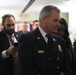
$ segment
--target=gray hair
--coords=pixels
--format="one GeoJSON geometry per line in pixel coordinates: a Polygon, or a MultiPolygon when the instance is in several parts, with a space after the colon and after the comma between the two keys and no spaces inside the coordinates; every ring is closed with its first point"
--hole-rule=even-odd
{"type": "Polygon", "coordinates": [[[56,10],[59,14],[60,12],[60,8],[59,10],[56,6],[50,5],[46,5],[48,6],[44,6],[41,11],[39,17],[39,22],[40,22],[42,17],[46,17],[47,18],[51,16],[51,14],[49,14],[53,11],[51,10],[56,10]]]}

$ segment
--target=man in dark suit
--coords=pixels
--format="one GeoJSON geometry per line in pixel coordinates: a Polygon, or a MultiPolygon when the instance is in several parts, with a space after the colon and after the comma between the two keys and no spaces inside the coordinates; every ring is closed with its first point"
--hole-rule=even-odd
{"type": "Polygon", "coordinates": [[[14,56],[17,51],[17,47],[14,47],[14,40],[17,44],[18,40],[18,36],[19,36],[17,32],[15,32],[15,17],[13,15],[9,14],[5,14],[2,18],[2,21],[3,29],[0,33],[0,75],[15,75],[14,72],[14,56]],[[11,39],[10,38],[11,35],[11,39]],[[12,41],[10,40],[12,39],[12,41]]]}
{"type": "Polygon", "coordinates": [[[63,75],[67,74],[65,75],[70,75],[69,70],[67,67],[68,66],[67,63],[68,65],[66,58],[67,60],[66,55],[66,49],[67,51],[66,45],[64,40],[58,36],[54,34],[51,33],[55,32],[56,32],[56,31],[60,24],[59,25],[60,15],[60,11],[57,7],[50,5],[48,5],[44,7],[41,11],[39,17],[39,26],[34,30],[30,32],[26,33],[20,37],[19,42],[18,50],[19,52],[19,57],[20,67],[21,75],[63,75]],[[50,35],[49,36],[49,38],[47,38],[46,34],[50,35]],[[50,46],[48,43],[50,39],[50,46]]]}

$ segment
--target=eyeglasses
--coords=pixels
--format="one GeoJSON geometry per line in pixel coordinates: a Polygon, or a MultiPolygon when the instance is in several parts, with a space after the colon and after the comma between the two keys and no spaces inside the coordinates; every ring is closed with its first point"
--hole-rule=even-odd
{"type": "Polygon", "coordinates": [[[8,27],[13,26],[16,24],[14,23],[10,24],[7,24],[8,27]]]}

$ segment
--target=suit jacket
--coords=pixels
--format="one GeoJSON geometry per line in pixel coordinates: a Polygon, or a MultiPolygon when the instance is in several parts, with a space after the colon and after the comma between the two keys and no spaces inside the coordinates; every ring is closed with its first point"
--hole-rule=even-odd
{"type": "MultiPolygon", "coordinates": [[[[10,46],[10,42],[9,44],[8,38],[3,30],[0,32],[0,75],[15,75],[13,74],[14,72],[14,60],[12,55],[11,55],[8,57],[4,59],[2,57],[2,51],[3,51],[9,48],[10,46]]],[[[17,40],[18,40],[18,35],[15,31],[14,34],[17,40]]]]}
{"type": "MultiPolygon", "coordinates": [[[[20,37],[19,42],[19,48],[18,46],[19,50],[18,48],[19,52],[18,51],[19,55],[19,59],[20,65],[21,75],[60,75],[61,72],[67,73],[70,73],[67,71],[69,71],[67,67],[66,52],[66,45],[64,40],[58,36],[53,34],[50,36],[52,36],[51,40],[52,38],[51,44],[52,42],[51,46],[51,50],[50,51],[45,41],[40,32],[38,28],[33,31],[26,33],[20,37]]],[[[68,75],[70,74],[66,74],[68,75]]]]}

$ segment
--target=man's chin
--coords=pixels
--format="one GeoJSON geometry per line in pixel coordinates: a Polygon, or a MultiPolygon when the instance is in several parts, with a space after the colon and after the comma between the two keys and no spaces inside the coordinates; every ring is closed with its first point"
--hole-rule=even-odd
{"type": "Polygon", "coordinates": [[[15,32],[12,31],[7,34],[10,35],[11,35],[15,32]]]}

